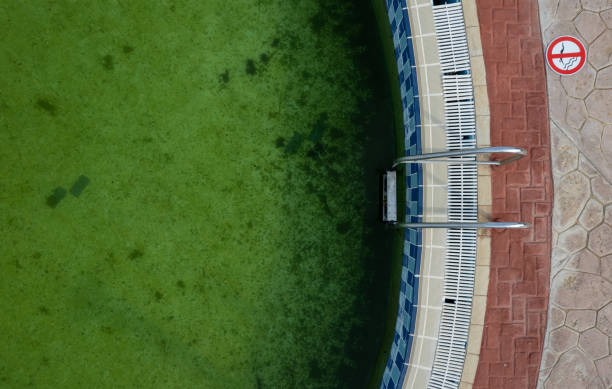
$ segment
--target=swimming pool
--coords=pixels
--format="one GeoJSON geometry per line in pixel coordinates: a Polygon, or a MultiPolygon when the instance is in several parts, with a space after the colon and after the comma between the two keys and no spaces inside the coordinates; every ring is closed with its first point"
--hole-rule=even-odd
{"type": "Polygon", "coordinates": [[[45,387],[122,386],[165,387],[330,387],[338,383],[353,387],[368,381],[382,337],[393,239],[377,221],[377,170],[389,167],[395,154],[390,96],[368,2],[306,1],[291,4],[273,0],[225,2],[216,1],[114,2],[77,7],[72,2],[4,2],[0,7],[1,26],[0,91],[1,164],[8,168],[1,179],[0,232],[4,239],[0,270],[1,347],[0,385],[45,387]]]}

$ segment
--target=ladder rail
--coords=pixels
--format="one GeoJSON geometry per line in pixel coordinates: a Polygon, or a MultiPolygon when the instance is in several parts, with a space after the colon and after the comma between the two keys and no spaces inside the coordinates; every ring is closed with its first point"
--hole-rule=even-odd
{"type": "Polygon", "coordinates": [[[422,223],[395,223],[394,225],[399,228],[447,228],[472,229],[476,228],[511,229],[523,229],[530,228],[530,224],[521,222],[442,222],[438,223],[432,222],[424,222],[422,223]]]}
{"type": "Polygon", "coordinates": [[[403,157],[396,159],[392,166],[393,169],[402,164],[419,163],[433,163],[437,162],[463,164],[472,164],[493,165],[497,166],[504,165],[517,160],[527,155],[527,151],[521,148],[508,146],[495,146],[491,147],[475,148],[469,149],[453,150],[441,152],[428,153],[417,155],[412,155],[403,157]],[[441,160],[435,158],[454,157],[463,157],[467,156],[472,157],[483,154],[493,154],[491,153],[514,154],[510,157],[499,161],[480,161],[473,159],[463,159],[441,160]]]}

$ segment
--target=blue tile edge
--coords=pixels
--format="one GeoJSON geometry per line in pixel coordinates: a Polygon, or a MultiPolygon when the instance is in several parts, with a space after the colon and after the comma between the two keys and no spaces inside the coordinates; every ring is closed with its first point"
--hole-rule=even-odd
{"type": "MultiPolygon", "coordinates": [[[[393,389],[401,387],[407,371],[416,320],[419,280],[422,244],[421,229],[405,229],[398,309],[394,337],[380,387],[382,389],[393,389]]],[[[400,0],[385,0],[390,24],[398,72],[402,103],[405,143],[405,155],[421,154],[420,111],[416,70],[408,11],[402,7],[404,2],[400,0]]],[[[405,216],[407,221],[416,222],[422,221],[423,204],[422,168],[420,164],[406,165],[406,203],[405,216]]]]}

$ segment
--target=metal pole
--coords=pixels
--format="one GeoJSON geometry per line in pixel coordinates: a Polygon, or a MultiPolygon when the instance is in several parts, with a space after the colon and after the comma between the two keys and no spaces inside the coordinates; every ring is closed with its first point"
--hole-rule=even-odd
{"type": "Polygon", "coordinates": [[[514,222],[449,222],[445,223],[396,223],[395,226],[399,228],[483,228],[506,229],[525,229],[530,227],[530,223],[514,222]]]}
{"type": "Polygon", "coordinates": [[[401,164],[441,162],[463,164],[503,165],[521,158],[527,154],[527,151],[521,148],[504,146],[497,146],[493,147],[489,147],[441,152],[430,153],[417,155],[407,156],[397,159],[391,167],[394,168],[401,164]],[[490,154],[493,153],[497,153],[516,154],[502,161],[488,161],[466,160],[459,159],[455,160],[435,160],[435,158],[470,156],[476,156],[480,154],[490,154]]]}

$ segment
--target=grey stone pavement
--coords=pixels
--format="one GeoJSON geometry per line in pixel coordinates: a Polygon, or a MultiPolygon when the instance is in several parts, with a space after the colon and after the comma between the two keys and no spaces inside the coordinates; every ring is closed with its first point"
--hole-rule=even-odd
{"type": "Polygon", "coordinates": [[[553,228],[553,248],[551,262],[551,284],[547,331],[538,384],[538,388],[612,388],[612,254],[612,0],[539,0],[540,17],[544,47],[553,39],[562,35],[572,35],[584,43],[588,50],[587,63],[575,76],[559,76],[547,67],[547,75],[554,187],[553,228]]]}

